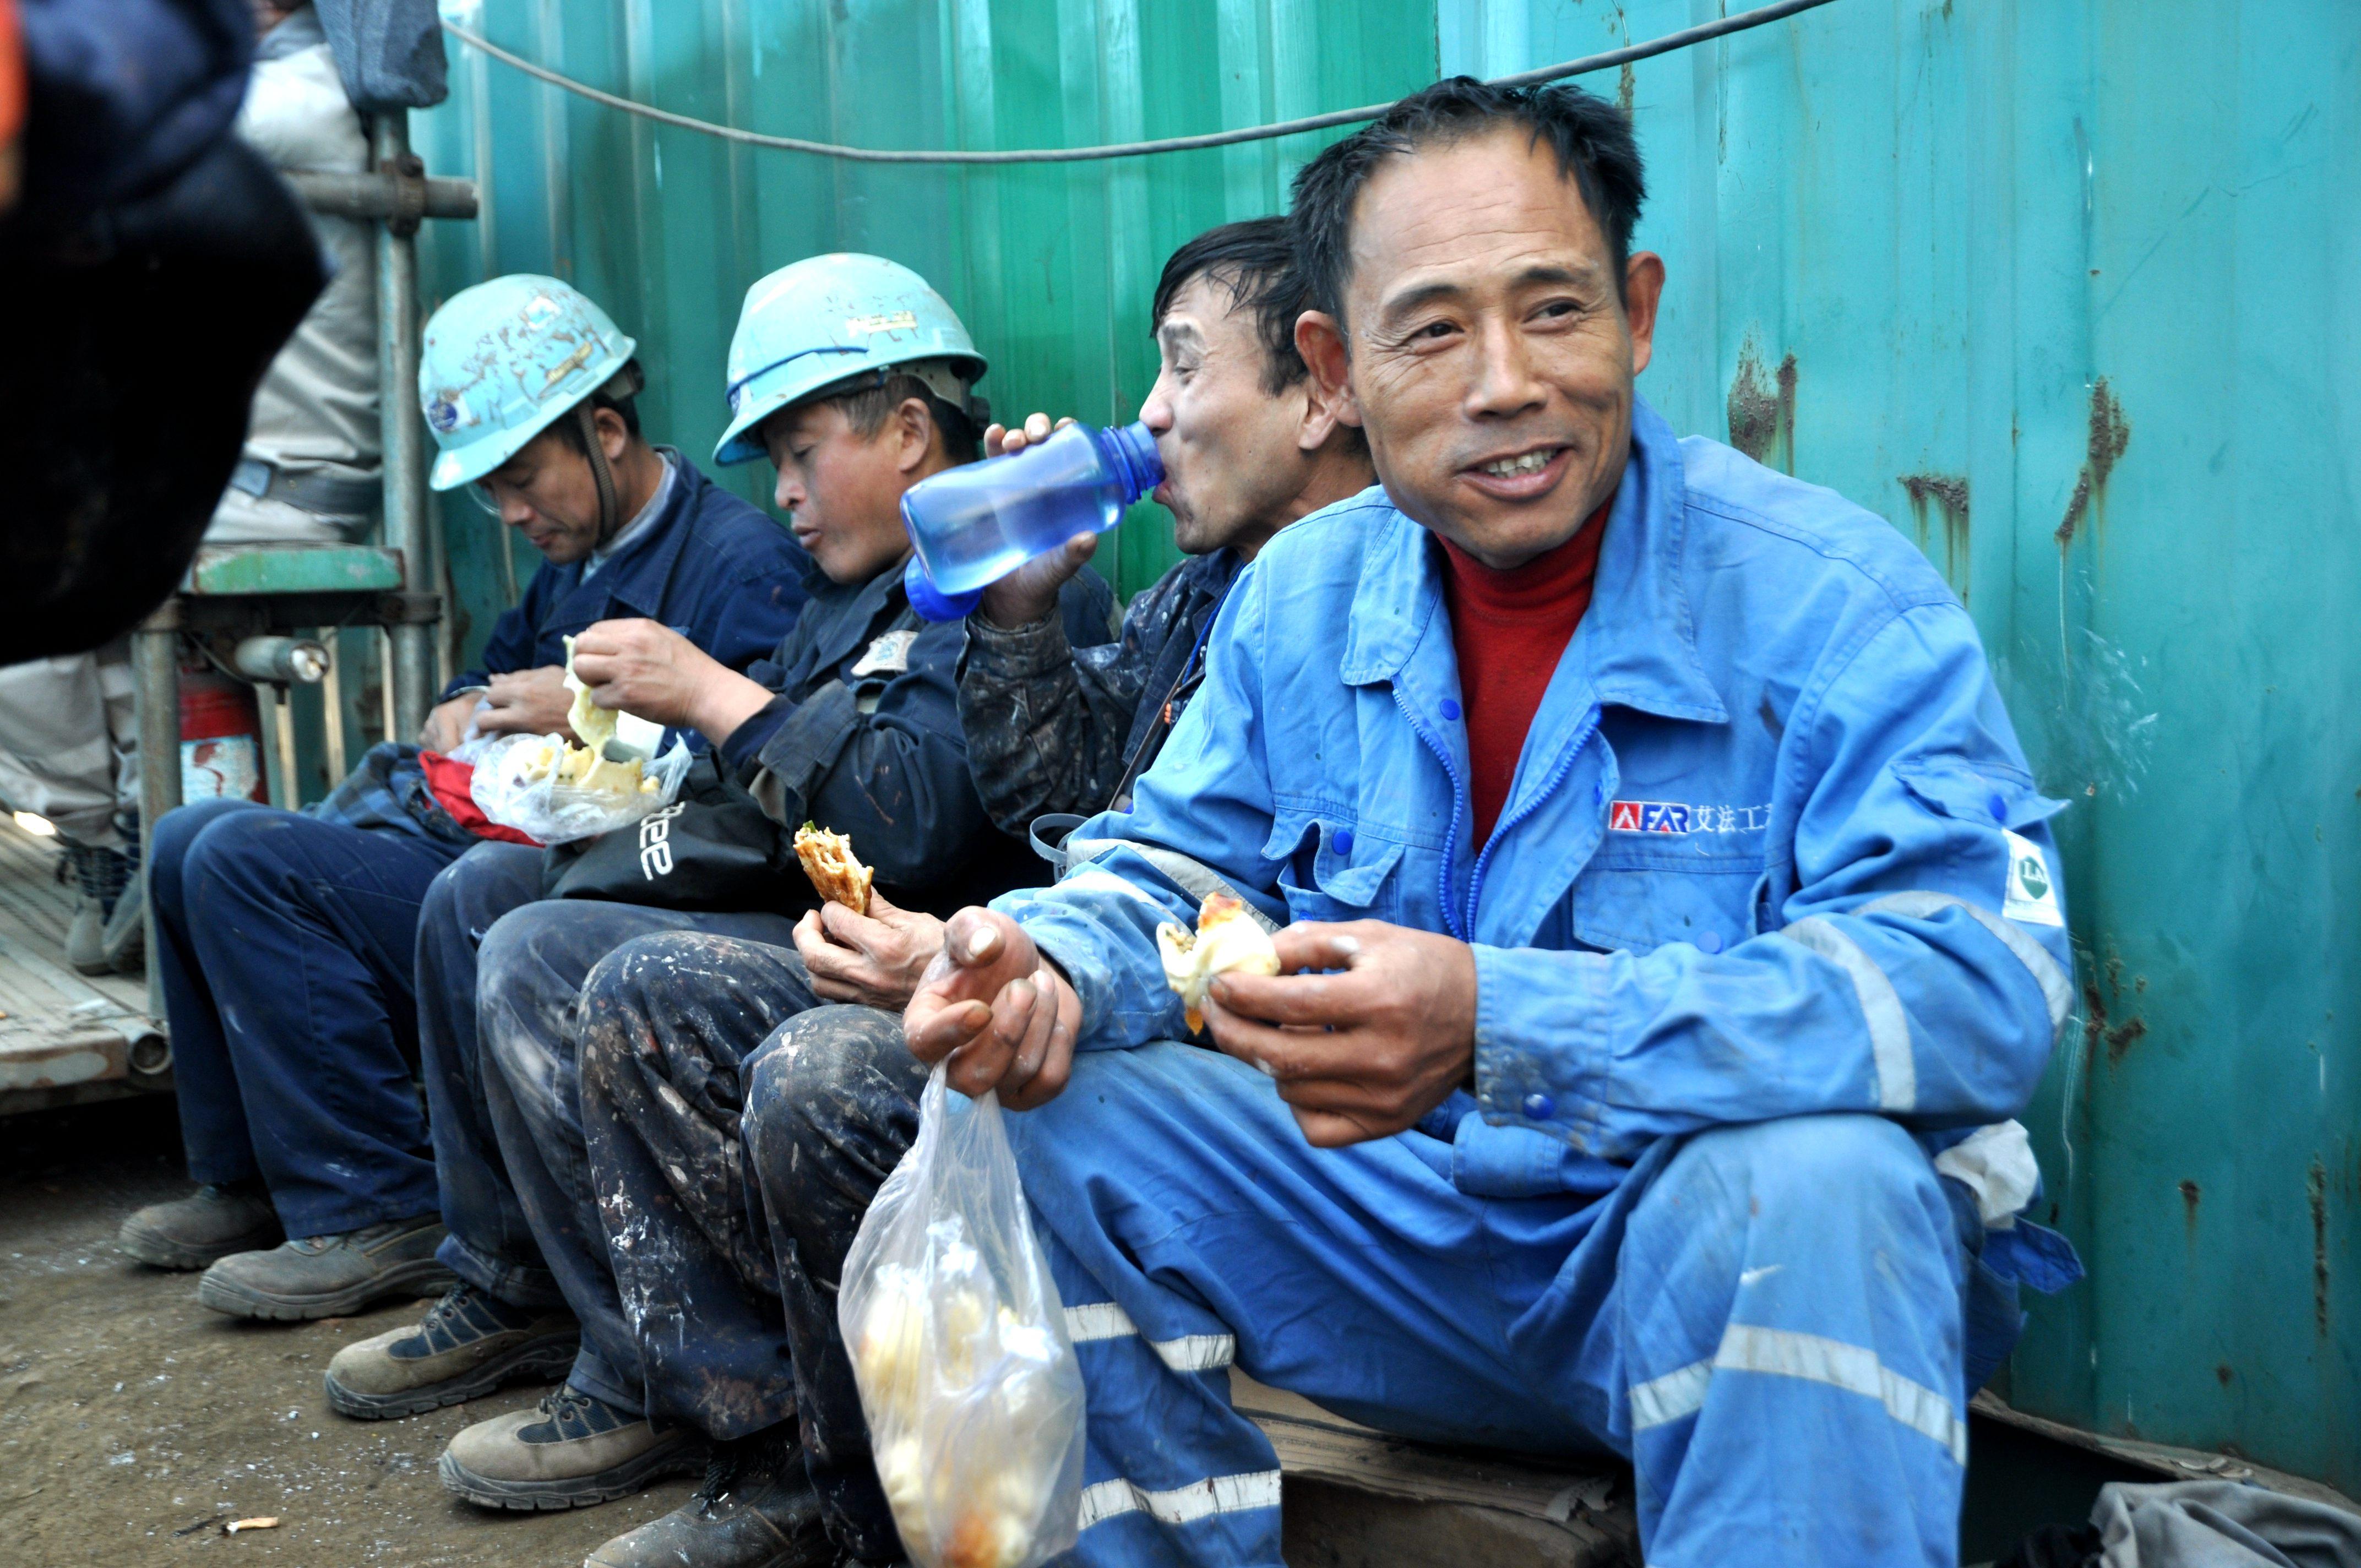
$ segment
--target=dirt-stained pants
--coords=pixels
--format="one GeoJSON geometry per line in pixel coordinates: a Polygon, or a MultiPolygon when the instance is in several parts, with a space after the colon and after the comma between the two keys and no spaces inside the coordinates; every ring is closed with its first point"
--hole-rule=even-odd
{"type": "MultiPolygon", "coordinates": [[[[582,1348],[568,1383],[625,1410],[641,1410],[643,1402],[638,1354],[616,1301],[613,1274],[594,1208],[577,1106],[577,1000],[586,977],[600,959],[643,933],[690,928],[787,940],[793,923],[783,915],[690,913],[596,901],[556,899],[530,903],[491,922],[474,958],[474,984],[436,1001],[438,1006],[474,1004],[476,1027],[434,1029],[428,1071],[442,1080],[434,1133],[439,1165],[467,1164],[478,1173],[466,1187],[443,1194],[457,1245],[443,1255],[459,1275],[507,1299],[535,1300],[534,1284],[551,1282],[582,1322],[582,1348]],[[513,1221],[521,1216],[529,1231],[529,1246],[514,1236],[513,1221]],[[441,1102],[465,1109],[445,1118],[441,1102]]],[[[471,900],[455,896],[437,907],[462,916],[471,900]]]]}
{"type": "Polygon", "coordinates": [[[717,1438],[735,1438],[795,1418],[837,1544],[866,1560],[897,1557],[900,1546],[875,1477],[855,1384],[836,1326],[836,1288],[843,1260],[872,1197],[915,1136],[917,1097],[926,1074],[904,1048],[899,1015],[873,1008],[818,1003],[794,951],[697,933],[674,933],[637,938],[601,962],[584,987],[579,1097],[592,1184],[648,1389],[650,1412],[686,1420],[717,1438]]]}

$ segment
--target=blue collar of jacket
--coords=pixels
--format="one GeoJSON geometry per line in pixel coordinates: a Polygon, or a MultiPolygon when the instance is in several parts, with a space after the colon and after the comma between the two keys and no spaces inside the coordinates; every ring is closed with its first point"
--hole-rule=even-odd
{"type": "MultiPolygon", "coordinates": [[[[700,506],[711,482],[682,455],[668,448],[657,448],[675,470],[671,496],[661,512],[610,556],[587,586],[605,596],[609,609],[590,619],[614,619],[616,609],[652,619],[660,619],[667,586],[687,537],[689,521],[700,506]]],[[[559,567],[552,605],[565,614],[574,595],[584,587],[584,561],[559,567]]]]}
{"type": "MultiPolygon", "coordinates": [[[[1630,457],[1603,534],[1592,599],[1576,635],[1594,703],[1613,703],[1666,717],[1721,724],[1729,714],[1699,663],[1683,571],[1687,523],[1686,492],[1676,437],[1648,403],[1634,398],[1630,457]]],[[[1396,509],[1374,524],[1353,601],[1340,674],[1352,685],[1392,683],[1408,663],[1437,615],[1444,613],[1442,557],[1426,529],[1396,509]]]]}

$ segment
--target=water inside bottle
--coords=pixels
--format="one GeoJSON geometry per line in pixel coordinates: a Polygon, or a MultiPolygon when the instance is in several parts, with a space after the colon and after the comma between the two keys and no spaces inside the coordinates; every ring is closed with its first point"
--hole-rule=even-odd
{"type": "Polygon", "coordinates": [[[1072,425],[1019,455],[947,470],[930,477],[904,496],[904,512],[917,551],[937,589],[950,596],[980,588],[1078,533],[1102,532],[1115,525],[1132,495],[1090,431],[1072,425]]]}

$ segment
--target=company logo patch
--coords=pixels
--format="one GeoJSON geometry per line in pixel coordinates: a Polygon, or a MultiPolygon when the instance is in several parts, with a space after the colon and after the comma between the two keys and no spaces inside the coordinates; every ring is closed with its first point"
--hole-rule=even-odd
{"type": "Polygon", "coordinates": [[[1620,800],[1609,803],[1609,832],[1673,835],[1738,833],[1767,828],[1771,810],[1767,805],[1748,806],[1683,803],[1620,800]]]}
{"type": "Polygon", "coordinates": [[[2009,858],[2003,913],[2006,917],[2025,923],[2062,928],[2064,924],[2056,881],[2039,847],[2016,832],[2003,829],[2009,858]]]}
{"type": "Polygon", "coordinates": [[[438,398],[430,403],[427,411],[428,422],[436,431],[447,433],[456,429],[460,420],[462,410],[456,400],[445,398],[438,398]]]}
{"type": "Polygon", "coordinates": [[[906,310],[894,313],[848,318],[845,323],[846,332],[855,336],[896,331],[916,330],[917,324],[914,312],[906,310]]]}

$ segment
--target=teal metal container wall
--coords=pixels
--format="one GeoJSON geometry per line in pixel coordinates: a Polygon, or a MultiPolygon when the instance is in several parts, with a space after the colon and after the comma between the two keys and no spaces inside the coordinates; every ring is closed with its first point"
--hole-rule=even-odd
{"type": "MultiPolygon", "coordinates": [[[[2085,1003],[2027,1120],[2091,1281],[2035,1310],[2007,1386],[2018,1406],[2096,1429],[2214,1448],[2361,1488],[2361,996],[2352,995],[2361,901],[2361,641],[2334,633],[2361,605],[2361,7],[2331,0],[1840,0],[1797,19],[1588,82],[1631,105],[1652,170],[1641,242],[1665,254],[1672,280],[1645,392],[1679,429],[1720,437],[1881,511],[1929,552],[1975,614],[2045,789],[2074,803],[2060,820],[2085,1003]]],[[[701,457],[719,422],[720,354],[743,286],[763,269],[827,247],[873,248],[937,278],[993,356],[995,406],[1115,418],[1134,408],[1152,372],[1144,306],[1169,248],[1212,222],[1270,210],[1317,137],[1149,160],[987,173],[879,169],[737,148],[586,105],[455,47],[454,101],[420,126],[430,164],[485,181],[485,220],[438,231],[429,270],[440,293],[496,269],[554,269],[603,299],[648,347],[653,426],[701,457]]],[[[756,128],[881,146],[1048,146],[1220,128],[1382,98],[1453,70],[1494,75],[1647,38],[1720,13],[1712,0],[844,0],[756,5],[746,0],[501,0],[456,12],[530,57],[631,96],[756,128]]],[[[479,638],[505,587],[482,520],[452,512],[454,568],[479,638]]],[[[1118,586],[1134,590],[1171,557],[1151,508],[1124,525],[1118,586]]]]}

